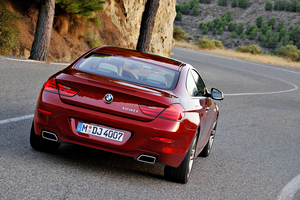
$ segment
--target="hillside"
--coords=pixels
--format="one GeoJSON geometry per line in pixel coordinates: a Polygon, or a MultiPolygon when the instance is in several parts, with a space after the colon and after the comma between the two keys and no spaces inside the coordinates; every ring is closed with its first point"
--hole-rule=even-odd
{"type": "MultiPolygon", "coordinates": [[[[277,25],[280,20],[284,20],[284,24],[287,30],[291,26],[296,27],[294,26],[300,25],[300,13],[295,12],[277,11],[265,11],[266,0],[249,0],[248,4],[246,9],[236,7],[232,8],[229,1],[227,2],[227,6],[218,6],[217,0],[212,0],[210,4],[199,4],[199,11],[197,16],[183,15],[181,21],[174,21],[174,26],[180,26],[186,32],[188,36],[194,37],[195,41],[204,36],[199,28],[199,24],[202,22],[206,23],[218,17],[221,18],[224,13],[230,9],[231,13],[232,21],[238,23],[236,24],[244,23],[246,28],[247,24],[255,25],[256,19],[259,15],[263,15],[263,20],[266,21],[274,17],[275,17],[277,25]]],[[[256,44],[263,50],[267,52],[271,52],[275,50],[273,49],[263,47],[256,37],[252,40],[247,39],[243,40],[238,36],[235,38],[230,38],[231,34],[226,28],[225,31],[222,35],[212,35],[212,30],[205,36],[211,39],[221,40],[223,44],[226,48],[233,49],[241,45],[245,45],[256,44]]],[[[182,4],[185,0],[177,0],[176,4],[182,4]]]]}
{"type": "MultiPolygon", "coordinates": [[[[91,48],[103,45],[110,45],[128,48],[135,49],[139,34],[140,24],[146,1],[116,0],[106,0],[102,12],[93,14],[93,16],[86,18],[70,13],[59,13],[56,8],[53,28],[51,38],[49,61],[65,61],[69,62],[91,48]]],[[[37,0],[28,1],[18,0],[0,0],[0,55],[9,55],[26,58],[29,57],[35,33],[35,28],[38,17],[37,0]]],[[[161,0],[159,9],[157,14],[150,47],[150,52],[161,55],[169,56],[171,50],[175,44],[173,37],[173,22],[176,14],[175,9],[176,0],[161,0]]]]}

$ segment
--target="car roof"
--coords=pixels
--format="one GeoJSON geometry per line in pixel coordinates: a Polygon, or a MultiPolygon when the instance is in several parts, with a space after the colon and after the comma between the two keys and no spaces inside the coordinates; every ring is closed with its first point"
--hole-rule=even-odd
{"type": "Polygon", "coordinates": [[[117,47],[109,46],[103,46],[101,47],[96,48],[91,52],[98,53],[112,55],[127,58],[144,62],[168,68],[173,70],[180,71],[182,67],[186,65],[185,63],[177,60],[149,53],[139,52],[135,50],[117,47]]]}

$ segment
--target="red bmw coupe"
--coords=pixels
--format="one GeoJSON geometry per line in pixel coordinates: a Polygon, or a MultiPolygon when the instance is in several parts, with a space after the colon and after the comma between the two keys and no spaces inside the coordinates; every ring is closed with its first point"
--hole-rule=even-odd
{"type": "Polygon", "coordinates": [[[56,151],[63,141],[132,157],[141,162],[164,165],[164,172],[167,179],[185,184],[190,176],[195,158],[199,155],[204,157],[208,156],[211,150],[215,135],[219,111],[218,107],[213,100],[223,100],[223,93],[213,87],[209,93],[198,71],[189,64],[177,60],[127,49],[105,46],[90,50],[76,60],[69,66],[50,77],[44,84],[37,101],[30,137],[30,142],[33,149],[48,152],[56,151]]]}

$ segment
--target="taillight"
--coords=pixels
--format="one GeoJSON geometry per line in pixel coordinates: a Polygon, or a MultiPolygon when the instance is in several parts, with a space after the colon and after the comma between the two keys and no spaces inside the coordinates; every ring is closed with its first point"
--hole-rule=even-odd
{"type": "Polygon", "coordinates": [[[139,105],[140,108],[142,112],[143,113],[147,115],[153,116],[155,117],[159,115],[159,118],[162,118],[170,120],[175,120],[175,121],[183,119],[184,115],[184,110],[182,106],[178,104],[173,104],[166,108],[162,107],[147,106],[145,105],[139,105]]]}
{"type": "Polygon", "coordinates": [[[58,93],[59,90],[60,95],[68,96],[71,97],[76,95],[79,91],[76,89],[60,84],[56,84],[56,82],[55,77],[51,77],[47,82],[45,82],[44,86],[44,90],[47,91],[55,93],[58,93]]]}
{"type": "Polygon", "coordinates": [[[156,116],[161,113],[161,111],[165,108],[161,107],[148,106],[144,105],[139,105],[140,108],[142,112],[143,113],[147,115],[153,116],[157,117],[156,116]]]}
{"type": "Polygon", "coordinates": [[[50,78],[48,81],[45,82],[44,86],[44,90],[56,93],[58,93],[57,87],[56,84],[55,77],[50,78]]]}
{"type": "Polygon", "coordinates": [[[171,105],[162,112],[159,117],[162,118],[171,120],[175,120],[175,121],[183,119],[184,115],[184,110],[182,106],[178,104],[173,104],[171,105]]]}
{"type": "Polygon", "coordinates": [[[69,96],[75,96],[78,92],[78,90],[73,88],[71,88],[67,86],[60,84],[58,84],[59,89],[59,93],[62,95],[69,96]]]}

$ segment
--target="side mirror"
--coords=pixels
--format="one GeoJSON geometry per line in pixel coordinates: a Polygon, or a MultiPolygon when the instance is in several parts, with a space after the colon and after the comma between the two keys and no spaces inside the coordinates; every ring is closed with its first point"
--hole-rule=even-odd
{"type": "Polygon", "coordinates": [[[211,90],[211,94],[210,95],[212,99],[217,100],[223,100],[224,98],[224,94],[219,90],[215,88],[212,88],[211,90]]]}

